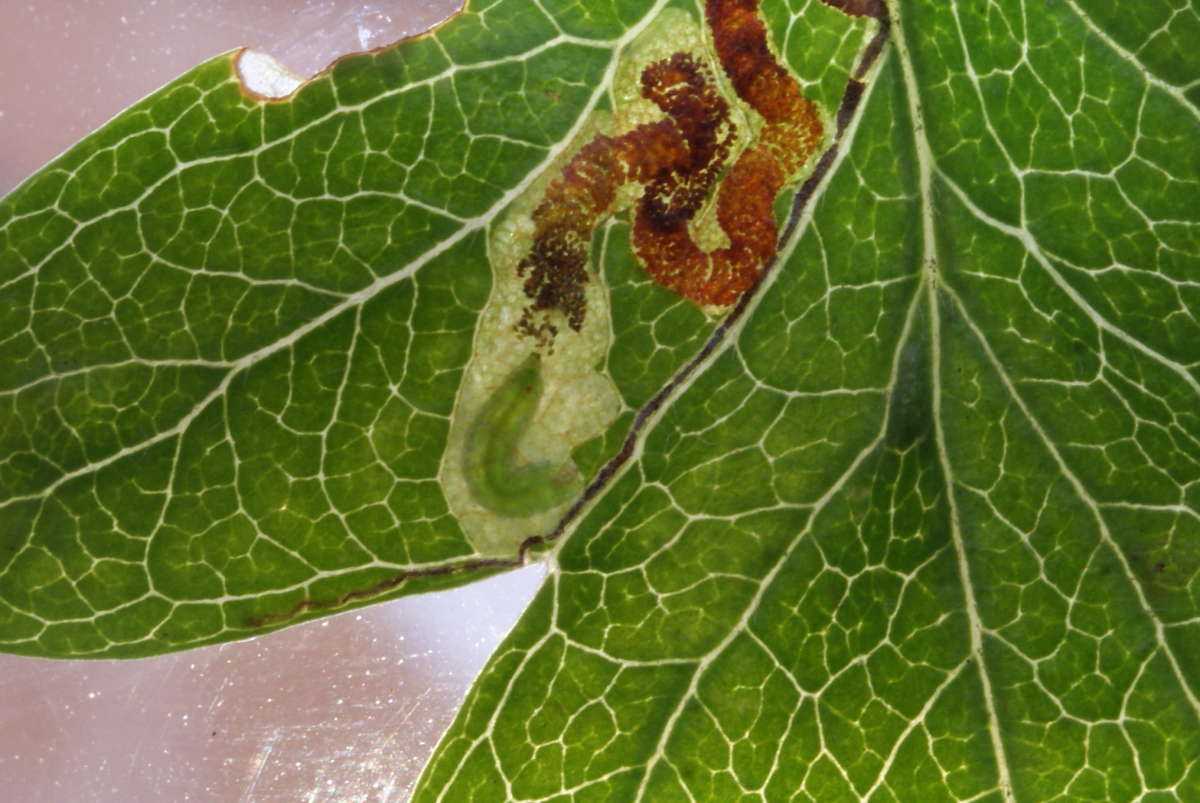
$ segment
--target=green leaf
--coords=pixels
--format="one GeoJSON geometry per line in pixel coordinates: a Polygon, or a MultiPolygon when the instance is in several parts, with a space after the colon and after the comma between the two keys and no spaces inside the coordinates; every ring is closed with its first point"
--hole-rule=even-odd
{"type": "Polygon", "coordinates": [[[469,582],[548,548],[555,571],[477,683],[424,775],[417,800],[915,800],[1194,799],[1200,796],[1200,323],[1200,22],[1196,9],[1142,4],[1136,12],[1095,2],[967,4],[906,0],[887,4],[762,1],[776,49],[826,115],[829,133],[809,184],[780,200],[785,239],[764,283],[722,321],[654,284],[632,254],[629,212],[603,220],[593,238],[587,321],[544,362],[545,399],[513,464],[573,461],[590,486],[579,502],[513,518],[474,503],[461,470],[465,435],[520,360],[504,305],[537,203],[557,170],[609,119],[644,113],[631,98],[643,65],[675,48],[711,49],[695,5],[621,1],[581,4],[504,0],[477,4],[432,34],[343,61],[282,103],[245,96],[230,54],[205,63],[103,127],[0,203],[0,640],[9,652],[62,657],[137,656],[238,638],[369,602],[469,582]]]}

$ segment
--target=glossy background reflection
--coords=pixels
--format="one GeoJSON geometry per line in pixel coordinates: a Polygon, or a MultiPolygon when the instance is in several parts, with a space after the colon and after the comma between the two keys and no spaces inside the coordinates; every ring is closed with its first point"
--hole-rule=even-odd
{"type": "MultiPolygon", "coordinates": [[[[285,630],[253,640],[133,662],[60,662],[0,656],[0,773],[6,788],[0,799],[32,803],[92,801],[405,801],[416,777],[482,664],[522,611],[543,576],[538,566],[454,591],[406,599],[285,630]]],[[[103,0],[31,4],[6,1],[0,37],[0,193],[7,192],[30,173],[129,104],[208,57],[244,44],[269,53],[300,74],[311,74],[342,53],[383,44],[429,27],[458,7],[454,0],[405,0],[364,4],[344,1],[230,0],[103,0]]]]}

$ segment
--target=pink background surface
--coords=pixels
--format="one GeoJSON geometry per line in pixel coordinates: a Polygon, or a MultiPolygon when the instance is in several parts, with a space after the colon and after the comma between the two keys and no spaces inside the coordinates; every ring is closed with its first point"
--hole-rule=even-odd
{"type": "MultiPolygon", "coordinates": [[[[533,567],[454,591],[409,598],[285,630],[253,640],[138,661],[49,661],[0,655],[0,801],[406,801],[419,772],[480,667],[532,596],[544,570],[533,567]]],[[[458,7],[456,0],[404,0],[365,4],[336,0],[84,0],[36,4],[6,0],[0,35],[0,195],[129,104],[208,57],[244,44],[271,54],[302,75],[311,74],[342,53],[383,44],[429,27],[458,7]]]]}

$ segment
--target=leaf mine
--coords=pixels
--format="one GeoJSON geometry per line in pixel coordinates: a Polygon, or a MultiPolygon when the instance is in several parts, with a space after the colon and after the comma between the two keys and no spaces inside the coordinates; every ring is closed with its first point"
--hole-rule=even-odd
{"type": "Polygon", "coordinates": [[[479,551],[505,553],[554,522],[554,510],[570,500],[557,483],[536,493],[525,483],[550,466],[563,466],[570,450],[603,430],[621,412],[621,402],[603,366],[611,343],[608,291],[590,263],[594,231],[608,217],[632,208],[631,245],[638,260],[656,284],[714,314],[725,311],[756,283],[779,245],[775,205],[781,191],[802,178],[824,132],[820,108],[803,96],[799,82],[773,55],[755,2],[712,0],[705,8],[708,35],[691,13],[666,8],[621,57],[610,92],[612,112],[594,111],[556,163],[511,206],[509,215],[493,229],[489,250],[495,284],[477,330],[475,351],[463,381],[447,454],[467,454],[465,460],[444,459],[441,478],[453,511],[479,551]],[[523,447],[530,464],[545,467],[525,475],[506,493],[501,491],[515,462],[517,428],[487,424],[509,385],[536,365],[546,371],[546,386],[553,389],[545,415],[561,419],[555,432],[522,404],[519,430],[528,436],[523,447]],[[516,367],[532,346],[542,359],[516,367]]]}
{"type": "Polygon", "coordinates": [[[517,327],[542,343],[551,342],[558,327],[548,314],[535,324],[537,314],[558,311],[572,329],[578,330],[586,312],[581,288],[589,281],[588,246],[597,222],[612,213],[620,189],[628,183],[643,187],[635,209],[633,251],[656,283],[712,312],[726,310],[754,284],[778,247],[778,232],[773,206],[782,188],[796,180],[821,141],[824,129],[817,106],[804,97],[798,81],[779,63],[768,46],[766,28],[757,13],[757,3],[744,0],[708,0],[706,14],[720,68],[751,116],[759,118],[757,134],[729,162],[738,127],[705,56],[679,50],[647,64],[640,72],[640,94],[665,116],[614,136],[600,133],[578,150],[549,187],[533,215],[535,232],[529,254],[517,265],[530,300],[517,327]],[[703,248],[689,227],[713,195],[716,186],[716,222],[726,243],[723,247],[703,248]]]}

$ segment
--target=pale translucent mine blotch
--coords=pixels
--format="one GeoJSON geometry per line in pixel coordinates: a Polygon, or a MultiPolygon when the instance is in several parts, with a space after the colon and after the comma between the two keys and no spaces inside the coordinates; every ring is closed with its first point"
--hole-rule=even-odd
{"type": "Polygon", "coordinates": [[[548,534],[591,478],[581,476],[570,457],[572,449],[603,433],[623,408],[606,368],[612,336],[608,290],[589,250],[594,230],[605,218],[634,206],[632,240],[635,254],[654,282],[716,315],[727,311],[757,280],[779,245],[774,205],[781,190],[798,182],[823,135],[822,113],[807,99],[793,76],[775,60],[760,20],[717,8],[710,43],[696,19],[682,9],[665,9],[621,57],[610,90],[611,112],[594,111],[540,177],[514,202],[487,240],[494,287],[479,320],[472,356],[464,373],[440,476],[451,509],[476,549],[482,554],[511,556],[526,538],[548,534]]]}

